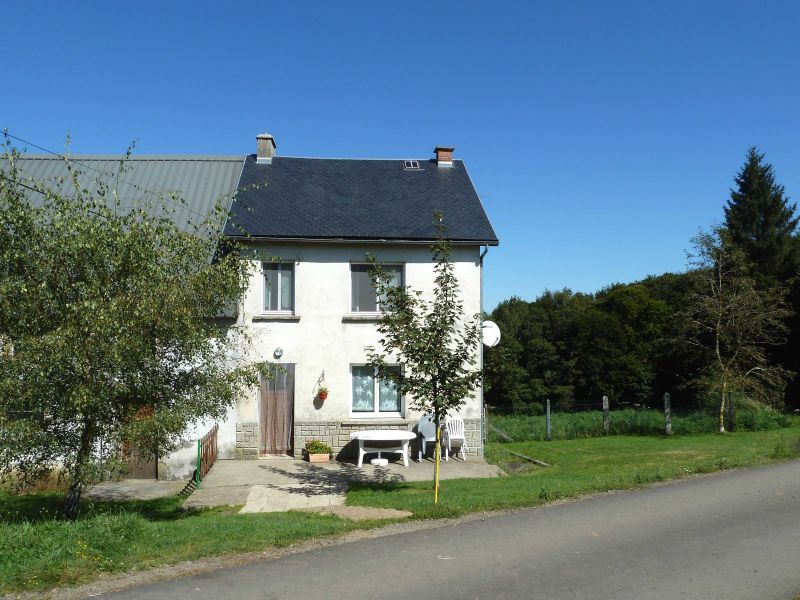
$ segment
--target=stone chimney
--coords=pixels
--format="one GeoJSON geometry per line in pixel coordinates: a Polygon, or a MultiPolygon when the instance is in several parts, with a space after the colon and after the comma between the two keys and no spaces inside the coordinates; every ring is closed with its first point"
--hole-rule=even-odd
{"type": "Polygon", "coordinates": [[[439,167],[453,167],[452,155],[453,157],[454,147],[445,147],[437,146],[434,150],[436,157],[436,162],[439,167]]]}
{"type": "Polygon", "coordinates": [[[257,157],[256,162],[260,164],[271,164],[272,159],[275,155],[276,148],[276,144],[272,135],[267,133],[263,133],[256,136],[257,142],[257,157]]]}

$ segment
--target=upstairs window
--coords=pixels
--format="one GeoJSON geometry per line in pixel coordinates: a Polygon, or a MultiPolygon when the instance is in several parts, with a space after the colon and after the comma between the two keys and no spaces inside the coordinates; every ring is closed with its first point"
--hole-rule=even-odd
{"type": "Polygon", "coordinates": [[[294,263],[263,263],[264,286],[263,307],[264,312],[294,312],[294,263]]]}
{"type": "MultiPolygon", "coordinates": [[[[370,276],[371,265],[365,264],[351,264],[351,312],[379,312],[381,299],[379,298],[370,276]]],[[[383,270],[390,278],[390,286],[403,286],[403,265],[396,264],[394,265],[382,265],[383,270]]]]}

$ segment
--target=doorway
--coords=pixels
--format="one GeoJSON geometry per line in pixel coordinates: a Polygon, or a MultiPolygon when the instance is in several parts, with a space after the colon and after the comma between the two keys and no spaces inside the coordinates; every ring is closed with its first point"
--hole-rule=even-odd
{"type": "Polygon", "coordinates": [[[123,456],[126,462],[127,469],[125,476],[126,479],[158,479],[158,463],[157,456],[151,452],[143,452],[129,442],[123,443],[123,456]]]}
{"type": "Polygon", "coordinates": [[[271,366],[271,372],[269,377],[261,376],[260,391],[260,416],[259,420],[260,436],[260,455],[293,455],[294,376],[295,372],[295,364],[281,364],[271,366]]]}

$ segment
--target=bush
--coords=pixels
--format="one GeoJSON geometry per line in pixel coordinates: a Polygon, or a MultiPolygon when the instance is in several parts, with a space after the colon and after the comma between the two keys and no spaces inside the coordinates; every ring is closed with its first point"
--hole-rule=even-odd
{"type": "Polygon", "coordinates": [[[309,454],[329,454],[333,451],[331,447],[320,440],[309,440],[305,446],[305,451],[309,454]]]}
{"type": "Polygon", "coordinates": [[[800,437],[789,438],[785,435],[781,435],[781,436],[776,443],[772,456],[774,458],[791,458],[800,456],[800,437]]]}
{"type": "Polygon", "coordinates": [[[785,415],[774,410],[770,409],[752,410],[738,410],[735,415],[735,428],[740,430],[755,431],[776,429],[790,426],[790,419],[785,415]]]}

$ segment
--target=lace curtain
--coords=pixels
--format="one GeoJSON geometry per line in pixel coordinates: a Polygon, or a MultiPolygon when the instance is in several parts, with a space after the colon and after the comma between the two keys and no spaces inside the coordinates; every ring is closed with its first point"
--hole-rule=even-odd
{"type": "Polygon", "coordinates": [[[370,412],[374,411],[374,371],[372,367],[366,366],[361,367],[353,367],[352,373],[353,399],[353,405],[352,410],[355,412],[370,412]]]}
{"type": "Polygon", "coordinates": [[[400,412],[400,397],[396,385],[392,381],[379,380],[379,408],[380,412],[400,412]]]}

